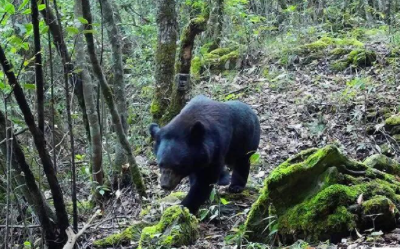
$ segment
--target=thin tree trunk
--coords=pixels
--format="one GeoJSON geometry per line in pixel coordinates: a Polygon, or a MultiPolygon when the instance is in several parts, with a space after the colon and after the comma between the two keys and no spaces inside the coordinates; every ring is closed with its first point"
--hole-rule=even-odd
{"type": "Polygon", "coordinates": [[[35,124],[35,121],[22,89],[17,80],[14,74],[12,66],[6,58],[4,51],[0,45],[0,62],[6,75],[8,82],[13,89],[14,96],[23,115],[25,122],[29,129],[33,137],[34,143],[40,157],[47,180],[48,181],[53,198],[57,217],[58,227],[60,230],[60,234],[57,241],[63,244],[66,239],[66,234],[65,232],[69,225],[68,216],[65,207],[62,191],[56,176],[50,156],[45,146],[43,146],[44,142],[44,134],[39,130],[35,124]]]}
{"type": "MultiPolygon", "coordinates": [[[[120,32],[116,24],[114,16],[112,7],[110,2],[106,0],[100,0],[103,8],[103,14],[105,29],[107,30],[108,38],[111,44],[112,51],[113,65],[113,87],[115,99],[115,103],[120,117],[123,128],[125,134],[127,134],[128,129],[127,120],[127,114],[126,101],[124,76],[122,58],[122,40],[120,32]]],[[[121,172],[127,172],[122,170],[122,165],[126,164],[126,158],[124,150],[119,142],[115,147],[116,152],[115,156],[113,178],[117,179],[121,172]]],[[[124,182],[129,184],[129,180],[124,182]]]]}
{"type": "MultiPolygon", "coordinates": [[[[98,79],[101,87],[104,98],[109,108],[119,141],[123,147],[127,156],[132,178],[140,196],[144,197],[147,196],[145,186],[138,166],[133,155],[131,147],[124,132],[120,117],[118,112],[116,108],[112,92],[103,73],[102,69],[97,58],[95,50],[93,34],[90,32],[85,32],[85,36],[87,44],[88,53],[91,61],[94,73],[98,79]]],[[[85,24],[85,31],[91,30],[92,26],[92,18],[90,8],[90,4],[89,0],[82,0],[75,3],[78,4],[82,4],[83,16],[88,22],[88,24],[85,24]]]]}
{"type": "MultiPolygon", "coordinates": [[[[31,206],[34,212],[39,219],[45,235],[49,248],[58,248],[61,246],[56,242],[57,240],[55,225],[56,219],[54,214],[44,199],[36,183],[35,178],[27,163],[23,152],[15,136],[12,136],[10,128],[8,130],[9,136],[13,138],[11,139],[13,151],[12,163],[13,175],[16,183],[19,187],[18,188],[31,206]]],[[[4,113],[0,111],[0,141],[7,137],[5,130],[7,123],[4,113]]],[[[5,143],[1,143],[0,148],[3,154],[7,153],[7,149],[5,143]]]]}
{"type": "Polygon", "coordinates": [[[208,37],[212,39],[212,44],[209,49],[209,51],[213,50],[219,47],[220,47],[220,45],[222,34],[223,20],[224,4],[224,0],[214,0],[212,4],[214,5],[210,14],[210,17],[208,25],[210,27],[208,37]]]}
{"type": "Polygon", "coordinates": [[[88,119],[83,94],[83,88],[81,80],[74,70],[74,66],[71,60],[71,58],[68,52],[67,46],[64,40],[62,29],[59,25],[56,17],[51,9],[48,7],[40,11],[45,21],[48,26],[53,38],[53,41],[61,58],[64,70],[64,74],[68,74],[69,83],[74,86],[74,92],[77,97],[78,101],[82,114],[83,121],[85,128],[88,140],[90,141],[90,131],[88,119]]]}
{"type": "Polygon", "coordinates": [[[44,81],[42,65],[42,55],[40,39],[39,24],[39,12],[37,2],[36,0],[31,0],[32,21],[34,37],[34,42],[35,64],[35,73],[36,87],[37,101],[38,123],[38,127],[41,132],[44,133],[44,81]]]}
{"type": "Polygon", "coordinates": [[[177,46],[176,45],[177,37],[178,33],[177,29],[178,29],[175,7],[175,0],[159,0],[157,3],[157,15],[158,39],[157,48],[155,54],[155,90],[150,110],[152,114],[154,121],[157,122],[161,119],[165,111],[169,104],[168,98],[171,96],[175,73],[174,66],[177,46]]]}
{"type": "MultiPolygon", "coordinates": [[[[100,131],[100,127],[96,105],[96,97],[97,93],[95,90],[95,85],[90,76],[88,71],[88,67],[84,49],[85,44],[84,43],[83,36],[79,35],[76,39],[76,66],[82,69],[81,74],[82,83],[83,87],[83,93],[85,100],[85,104],[87,112],[90,129],[91,138],[90,145],[90,151],[91,167],[92,171],[93,179],[97,184],[98,186],[102,186],[104,183],[104,174],[102,166],[102,137],[100,131]]],[[[80,4],[75,4],[75,17],[82,17],[82,10],[80,4]]],[[[101,204],[101,196],[99,193],[98,189],[94,188],[96,198],[98,203],[101,204]]],[[[79,29],[83,32],[83,26],[79,29]]]]}

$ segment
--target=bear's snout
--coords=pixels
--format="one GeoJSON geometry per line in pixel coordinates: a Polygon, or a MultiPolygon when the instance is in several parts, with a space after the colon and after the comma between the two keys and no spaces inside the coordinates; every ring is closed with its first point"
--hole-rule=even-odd
{"type": "Polygon", "coordinates": [[[176,188],[176,187],[180,182],[183,177],[182,177],[174,172],[173,170],[164,168],[161,168],[160,171],[161,171],[160,184],[163,189],[168,190],[172,190],[176,188]]]}

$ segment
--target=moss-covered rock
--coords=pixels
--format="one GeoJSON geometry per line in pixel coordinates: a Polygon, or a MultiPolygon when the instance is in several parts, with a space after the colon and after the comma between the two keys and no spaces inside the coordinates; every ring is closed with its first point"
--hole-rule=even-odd
{"type": "Polygon", "coordinates": [[[388,198],[384,196],[378,195],[362,203],[362,217],[363,227],[367,228],[374,227],[378,227],[384,231],[390,231],[396,227],[396,218],[400,214],[395,204],[388,198]]]}
{"type": "Polygon", "coordinates": [[[391,126],[395,126],[400,125],[400,114],[397,114],[393,115],[385,120],[385,124],[391,126]]]}
{"type": "Polygon", "coordinates": [[[195,216],[191,215],[188,209],[181,206],[172,206],[165,210],[158,224],[143,229],[139,243],[139,248],[144,249],[169,248],[193,244],[197,239],[199,235],[198,228],[198,222],[195,216]]]}
{"type": "Polygon", "coordinates": [[[211,68],[211,70],[226,70],[235,69],[237,65],[237,62],[239,58],[239,52],[237,48],[235,47],[229,47],[225,48],[218,48],[208,53],[204,54],[202,62],[202,66],[211,68]]]}
{"type": "Polygon", "coordinates": [[[139,222],[137,223],[132,225],[127,228],[120,233],[114,234],[111,235],[103,239],[97,240],[93,242],[93,245],[97,247],[108,247],[124,245],[129,245],[131,241],[133,241],[137,242],[140,240],[141,232],[143,228],[148,226],[151,224],[144,222],[139,222]]]}
{"type": "Polygon", "coordinates": [[[381,154],[376,154],[378,155],[373,155],[367,158],[364,162],[364,164],[368,166],[368,167],[375,168],[381,171],[399,176],[400,176],[400,164],[396,161],[381,154]]]}
{"type": "MultiPolygon", "coordinates": [[[[346,236],[355,228],[364,229],[371,228],[366,221],[367,210],[378,210],[361,207],[357,200],[361,194],[366,201],[382,195],[396,205],[400,205],[400,182],[392,175],[381,171],[376,167],[370,168],[370,163],[364,164],[347,158],[334,146],[327,146],[319,150],[313,149],[304,151],[290,158],[275,169],[265,181],[264,186],[258,199],[252,206],[245,224],[249,240],[266,243],[271,227],[271,222],[276,224],[278,232],[285,243],[291,243],[299,238],[308,241],[324,240],[346,236]]],[[[392,221],[387,221],[394,216],[387,216],[382,217],[383,221],[374,228],[379,229],[384,229],[392,226],[392,221]],[[390,223],[386,228],[386,223],[390,223]]],[[[378,208],[386,208],[390,203],[383,200],[378,208]]]]}
{"type": "Polygon", "coordinates": [[[376,60],[376,54],[374,51],[365,49],[357,49],[350,52],[350,53],[348,57],[349,62],[351,62],[354,66],[363,67],[372,66],[372,65],[376,60]]]}
{"type": "Polygon", "coordinates": [[[394,114],[396,115],[392,115],[385,120],[385,130],[389,132],[391,135],[400,134],[400,114],[394,114]]]}

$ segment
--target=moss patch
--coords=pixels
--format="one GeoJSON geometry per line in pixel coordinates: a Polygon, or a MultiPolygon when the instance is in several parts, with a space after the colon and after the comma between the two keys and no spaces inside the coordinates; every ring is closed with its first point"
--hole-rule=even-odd
{"type": "Polygon", "coordinates": [[[375,168],[379,170],[390,174],[394,174],[400,176],[400,164],[396,161],[381,154],[379,154],[368,157],[364,162],[368,167],[375,168]]]}
{"type": "Polygon", "coordinates": [[[141,237],[139,243],[139,248],[143,249],[170,248],[173,246],[176,247],[187,245],[194,243],[197,239],[199,235],[198,230],[198,221],[194,216],[190,214],[188,209],[181,206],[172,206],[165,210],[163,214],[159,223],[153,226],[147,227],[142,230],[141,237]]]}
{"type": "MultiPolygon", "coordinates": [[[[332,235],[346,236],[356,227],[361,230],[369,228],[370,223],[363,222],[366,218],[366,212],[359,212],[366,209],[352,207],[357,204],[357,198],[362,194],[365,201],[371,200],[377,196],[383,196],[396,205],[400,205],[400,184],[394,176],[378,169],[388,168],[388,166],[372,167],[372,163],[360,163],[347,158],[334,146],[327,146],[319,150],[313,149],[304,151],[295,156],[290,158],[275,169],[265,181],[264,186],[258,199],[252,206],[245,224],[249,240],[266,243],[270,227],[271,217],[275,217],[277,224],[278,231],[285,243],[291,243],[300,238],[308,241],[325,240],[330,239],[332,235]]],[[[384,228],[386,223],[391,223],[389,215],[382,217],[382,222],[374,228],[379,229],[384,228]]],[[[390,202],[381,202],[380,208],[388,208],[390,202]]],[[[389,168],[394,171],[393,167],[389,168]]]]}
{"type": "Polygon", "coordinates": [[[385,120],[385,124],[391,126],[395,126],[400,125],[400,114],[395,114],[397,115],[393,115],[385,120]]]}
{"type": "Polygon", "coordinates": [[[131,241],[139,241],[141,234],[142,229],[147,226],[149,226],[149,223],[143,222],[139,222],[129,227],[120,233],[114,234],[107,237],[103,239],[97,240],[93,242],[93,245],[97,247],[106,247],[115,246],[126,245],[130,244],[131,241]]]}

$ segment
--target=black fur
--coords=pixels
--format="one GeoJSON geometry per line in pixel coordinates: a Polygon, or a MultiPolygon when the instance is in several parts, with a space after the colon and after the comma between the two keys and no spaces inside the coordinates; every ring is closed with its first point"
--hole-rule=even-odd
{"type": "Polygon", "coordinates": [[[246,184],[250,167],[249,157],[258,149],[260,137],[260,127],[258,118],[252,109],[247,105],[239,101],[217,102],[203,96],[197,96],[189,102],[181,112],[171,122],[161,129],[155,123],[149,127],[150,133],[155,141],[155,152],[160,169],[171,169],[174,174],[168,173],[174,179],[163,184],[165,189],[173,189],[183,177],[190,176],[191,189],[182,203],[193,213],[197,212],[199,208],[209,197],[213,184],[220,183],[224,186],[228,184],[227,179],[229,172],[225,170],[225,164],[233,170],[229,190],[233,192],[242,192],[246,184]]]}

